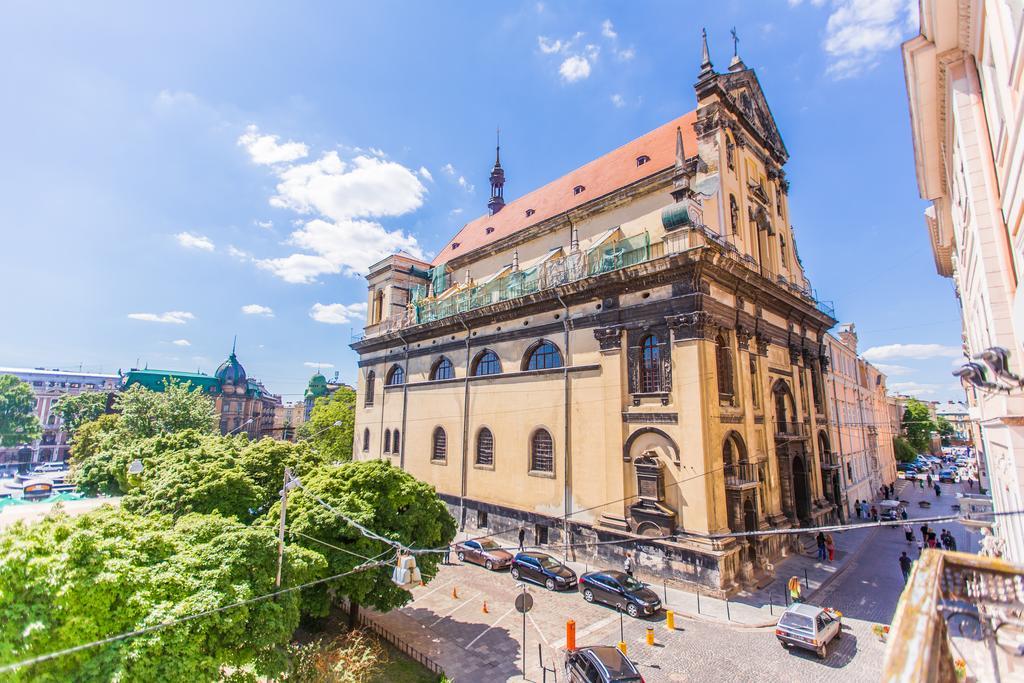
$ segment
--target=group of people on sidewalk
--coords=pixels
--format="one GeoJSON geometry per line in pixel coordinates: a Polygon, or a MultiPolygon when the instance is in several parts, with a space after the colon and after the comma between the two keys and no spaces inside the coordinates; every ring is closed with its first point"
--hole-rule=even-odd
{"type": "Polygon", "coordinates": [[[826,559],[830,562],[834,561],[835,548],[835,544],[833,536],[819,531],[816,537],[816,541],[819,561],[825,561],[826,559]]]}
{"type": "MultiPolygon", "coordinates": [[[[933,549],[944,549],[950,551],[957,551],[956,539],[950,531],[944,529],[937,535],[933,529],[924,523],[921,527],[921,540],[917,541],[918,555],[919,557],[925,547],[933,549]]],[[[903,550],[898,560],[904,580],[908,581],[913,561],[903,550]]],[[[907,542],[912,543],[916,540],[913,528],[908,522],[903,525],[907,542]]]]}

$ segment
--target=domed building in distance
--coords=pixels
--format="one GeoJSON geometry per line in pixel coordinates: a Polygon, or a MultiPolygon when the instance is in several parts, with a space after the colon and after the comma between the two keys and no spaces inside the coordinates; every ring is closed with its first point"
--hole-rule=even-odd
{"type": "Polygon", "coordinates": [[[245,433],[255,439],[265,437],[281,438],[281,434],[275,425],[276,413],[282,409],[282,397],[270,393],[260,381],[250,378],[237,357],[234,346],[231,353],[218,367],[212,376],[205,373],[133,368],[121,375],[121,386],[124,390],[137,383],[152,391],[163,391],[166,383],[172,381],[187,382],[214,400],[222,434],[245,433]]]}

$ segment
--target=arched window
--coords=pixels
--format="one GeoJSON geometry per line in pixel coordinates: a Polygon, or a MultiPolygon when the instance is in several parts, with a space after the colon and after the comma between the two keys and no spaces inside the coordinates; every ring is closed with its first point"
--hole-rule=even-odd
{"type": "Polygon", "coordinates": [[[366,452],[369,450],[370,440],[370,432],[368,428],[364,429],[363,440],[363,451],[366,452]]]}
{"type": "Polygon", "coordinates": [[[396,429],[393,433],[392,450],[392,454],[398,454],[401,452],[400,431],[396,429]]]}
{"type": "Polygon", "coordinates": [[[367,373],[366,380],[366,391],[364,399],[364,406],[368,407],[373,405],[374,401],[375,383],[375,372],[372,370],[367,373]]]}
{"type": "Polygon", "coordinates": [[[493,433],[485,427],[480,429],[477,436],[476,453],[476,465],[493,466],[494,450],[494,444],[493,433]]]}
{"type": "Polygon", "coordinates": [[[577,195],[585,191],[585,187],[582,185],[578,185],[574,187],[573,192],[574,190],[574,195],[577,195]]]}
{"type": "Polygon", "coordinates": [[[385,431],[384,435],[383,448],[383,453],[389,453],[391,448],[391,432],[389,429],[385,431]]]}
{"type": "Polygon", "coordinates": [[[439,426],[433,430],[432,441],[431,460],[435,462],[445,462],[447,454],[447,443],[446,434],[443,428],[439,426]]]}
{"type": "Polygon", "coordinates": [[[747,461],[746,450],[741,438],[735,432],[731,432],[726,438],[723,444],[723,464],[727,467],[743,463],[747,461]]]}
{"type": "Polygon", "coordinates": [[[733,368],[731,350],[724,335],[719,334],[716,339],[716,357],[717,377],[719,393],[721,401],[727,401],[731,404],[735,395],[733,368]]]}
{"type": "Polygon", "coordinates": [[[405,380],[404,375],[405,374],[404,369],[400,366],[396,365],[392,367],[386,379],[386,385],[388,386],[403,385],[405,380]]]}
{"type": "Polygon", "coordinates": [[[553,441],[551,435],[544,429],[542,428],[535,431],[530,442],[530,470],[537,472],[553,473],[554,469],[554,462],[553,441]]]}
{"type": "Polygon", "coordinates": [[[641,392],[650,393],[663,391],[661,365],[660,350],[656,338],[652,335],[648,335],[643,340],[641,346],[640,387],[641,392]]]}
{"type": "Polygon", "coordinates": [[[443,357],[435,363],[432,369],[430,377],[431,380],[445,380],[454,378],[454,369],[451,361],[444,357],[443,357]]]}
{"type": "Polygon", "coordinates": [[[485,350],[476,357],[472,367],[472,376],[482,376],[502,373],[499,359],[493,351],[485,350]]]}
{"type": "Polygon", "coordinates": [[[636,164],[638,167],[643,165],[650,161],[650,157],[646,155],[642,155],[636,158],[636,164]]]}
{"type": "Polygon", "coordinates": [[[734,195],[730,195],[729,201],[730,209],[730,223],[731,231],[734,235],[738,232],[739,218],[739,209],[734,195]]]}
{"type": "Polygon", "coordinates": [[[553,368],[557,368],[562,366],[562,357],[557,347],[552,343],[548,341],[542,341],[534,346],[527,356],[526,363],[525,361],[523,370],[535,370],[553,368]]]}

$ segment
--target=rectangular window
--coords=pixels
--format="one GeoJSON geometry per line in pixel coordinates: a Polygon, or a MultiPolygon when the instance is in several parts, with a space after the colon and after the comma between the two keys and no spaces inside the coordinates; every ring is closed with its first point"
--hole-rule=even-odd
{"type": "Polygon", "coordinates": [[[544,525],[535,525],[535,533],[536,543],[539,545],[544,545],[548,543],[548,527],[544,525]]]}
{"type": "Polygon", "coordinates": [[[488,517],[487,512],[478,509],[477,514],[477,528],[488,528],[488,517]]]}

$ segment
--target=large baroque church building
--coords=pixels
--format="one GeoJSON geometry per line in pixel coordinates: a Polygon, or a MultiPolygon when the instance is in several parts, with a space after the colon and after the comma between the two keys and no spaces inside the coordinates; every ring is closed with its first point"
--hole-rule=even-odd
{"type": "Polygon", "coordinates": [[[487,534],[526,527],[528,543],[556,546],[572,543],[568,556],[613,563],[633,549],[643,570],[726,593],[764,581],[788,548],[786,535],[743,536],[734,534],[813,525],[834,517],[841,494],[837,461],[829,444],[823,374],[829,372],[824,335],[835,322],[830,306],[818,301],[803,271],[789,219],[784,145],[756,76],[737,56],[721,74],[712,67],[705,43],[696,90],[697,108],[534,191],[506,202],[500,155],[494,162],[488,213],[466,224],[429,264],[399,253],[372,266],[367,276],[369,313],[364,337],[351,345],[359,354],[355,443],[356,458],[385,458],[435,486],[464,529],[487,534]]]}

